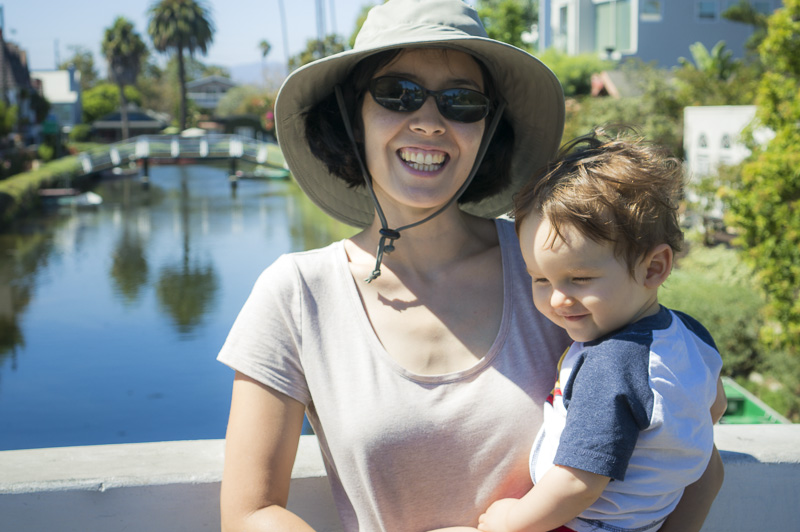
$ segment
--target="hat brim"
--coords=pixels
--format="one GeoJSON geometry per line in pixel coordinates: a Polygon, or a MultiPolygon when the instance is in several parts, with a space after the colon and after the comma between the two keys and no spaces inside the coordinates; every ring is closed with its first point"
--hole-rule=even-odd
{"type": "Polygon", "coordinates": [[[332,93],[335,85],[343,82],[359,61],[379,52],[397,49],[431,47],[458,50],[472,55],[487,67],[497,90],[507,103],[504,114],[513,127],[515,136],[511,166],[512,184],[502,192],[477,202],[460,205],[463,211],[485,218],[494,218],[510,211],[514,192],[539,169],[545,166],[557,152],[563,131],[565,114],[563,91],[557,78],[542,62],[519,48],[488,38],[465,35],[457,36],[444,32],[440,38],[431,38],[428,31],[425,38],[417,40],[411,34],[402,42],[373,47],[367,50],[350,50],[324,58],[299,68],[286,79],[276,99],[275,114],[277,137],[287,164],[300,187],[315,204],[337,220],[356,227],[364,227],[372,223],[375,213],[373,201],[365,187],[351,188],[341,179],[330,173],[324,164],[311,153],[306,137],[305,115],[313,106],[332,93]]]}

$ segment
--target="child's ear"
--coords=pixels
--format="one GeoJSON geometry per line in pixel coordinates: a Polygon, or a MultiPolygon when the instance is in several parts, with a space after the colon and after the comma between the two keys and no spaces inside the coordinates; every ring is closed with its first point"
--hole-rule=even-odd
{"type": "Polygon", "coordinates": [[[660,244],[647,253],[644,261],[646,265],[646,272],[644,282],[645,287],[650,288],[657,288],[666,281],[671,272],[673,263],[673,249],[667,244],[660,244]]]}

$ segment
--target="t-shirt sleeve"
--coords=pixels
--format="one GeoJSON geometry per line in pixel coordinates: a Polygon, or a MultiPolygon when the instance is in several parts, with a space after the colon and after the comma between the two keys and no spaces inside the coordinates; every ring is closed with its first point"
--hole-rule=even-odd
{"type": "Polygon", "coordinates": [[[598,345],[586,348],[577,359],[569,379],[563,389],[564,404],[567,409],[566,425],[560,440],[554,463],[606,476],[616,480],[624,480],[625,473],[640,432],[649,426],[655,397],[649,385],[648,361],[649,348],[635,342],[609,340],[598,345]]]}
{"type": "Polygon", "coordinates": [[[286,255],[279,258],[259,276],[248,298],[235,321],[217,358],[221,362],[271,388],[307,405],[311,400],[301,360],[301,323],[303,311],[302,296],[297,269],[291,257],[286,255]]]}

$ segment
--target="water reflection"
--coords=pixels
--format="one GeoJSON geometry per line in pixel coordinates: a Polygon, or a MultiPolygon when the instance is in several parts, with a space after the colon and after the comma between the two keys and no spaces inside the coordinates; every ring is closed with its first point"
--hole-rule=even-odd
{"type": "Polygon", "coordinates": [[[331,221],[307,200],[292,182],[244,181],[232,192],[225,167],[177,166],[152,168],[150,189],[144,189],[135,177],[104,182],[95,190],[105,199],[101,208],[90,211],[61,211],[28,219],[0,237],[0,420],[0,449],[223,437],[232,378],[230,370],[214,360],[217,352],[259,273],[282,253],[318,247],[352,234],[353,230],[331,221]]]}
{"type": "MultiPolygon", "coordinates": [[[[180,176],[180,195],[178,206],[180,217],[179,227],[182,245],[182,257],[178,264],[164,266],[160,271],[156,289],[160,305],[171,317],[178,331],[185,334],[190,332],[199,324],[216,296],[218,282],[211,262],[207,260],[202,262],[199,258],[192,258],[190,251],[190,198],[188,169],[183,165],[177,168],[180,176]]],[[[210,227],[207,214],[208,208],[206,202],[200,202],[203,221],[201,227],[207,232],[210,227]]]]}

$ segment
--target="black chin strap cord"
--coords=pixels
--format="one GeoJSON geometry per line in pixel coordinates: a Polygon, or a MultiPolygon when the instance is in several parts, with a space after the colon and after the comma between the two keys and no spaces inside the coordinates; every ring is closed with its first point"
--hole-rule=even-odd
{"type": "Polygon", "coordinates": [[[491,122],[485,131],[473,166],[467,179],[449,201],[436,211],[423,219],[396,229],[390,229],[372,185],[372,179],[362,159],[354,136],[340,85],[336,85],[334,89],[338,105],[346,131],[352,145],[366,185],[374,204],[381,223],[380,238],[376,254],[376,264],[374,270],[364,281],[370,283],[381,275],[380,270],[384,254],[388,254],[395,250],[394,241],[400,238],[402,231],[423,224],[440,214],[462,195],[474,178],[484,157],[506,105],[503,100],[499,103],[491,122]]]}

